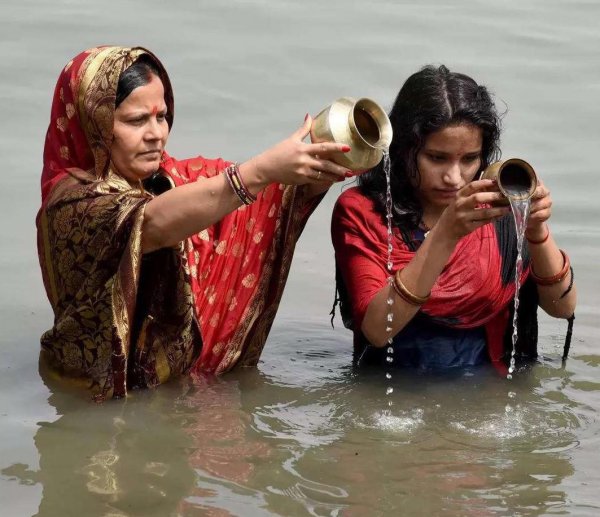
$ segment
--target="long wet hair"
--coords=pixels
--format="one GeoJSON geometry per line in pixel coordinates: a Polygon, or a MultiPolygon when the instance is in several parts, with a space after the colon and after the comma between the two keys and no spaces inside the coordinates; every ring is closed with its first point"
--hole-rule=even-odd
{"type": "MultiPolygon", "coordinates": [[[[416,194],[420,179],[416,156],[424,146],[429,135],[446,127],[466,123],[479,127],[482,132],[481,168],[485,168],[499,157],[500,118],[493,101],[486,87],[479,85],[469,76],[449,71],[444,65],[438,67],[427,66],[407,79],[399,92],[389,116],[394,134],[390,149],[391,171],[391,186],[393,201],[393,224],[403,230],[414,228],[420,224],[423,211],[416,194]]],[[[377,210],[385,218],[386,180],[382,163],[358,178],[358,183],[364,195],[373,200],[377,210]]]]}

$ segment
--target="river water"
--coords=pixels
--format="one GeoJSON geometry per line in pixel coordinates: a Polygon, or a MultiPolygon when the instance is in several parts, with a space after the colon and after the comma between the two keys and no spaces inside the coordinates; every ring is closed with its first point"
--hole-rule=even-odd
{"type": "Polygon", "coordinates": [[[5,0],[0,7],[1,102],[0,153],[6,166],[0,189],[2,252],[0,256],[0,513],[4,516],[328,515],[332,516],[395,515],[599,515],[600,443],[599,319],[600,291],[597,187],[600,105],[600,4],[594,0],[408,1],[376,0],[365,2],[304,0],[152,1],[5,0]],[[568,250],[576,271],[579,299],[571,356],[564,369],[559,358],[567,323],[541,316],[539,363],[528,372],[517,372],[512,381],[486,371],[445,376],[393,375],[393,406],[388,409],[384,374],[357,376],[351,369],[351,335],[337,319],[335,330],[328,323],[334,287],[333,253],[329,238],[330,209],[343,186],[334,187],[314,214],[299,244],[282,304],[259,368],[214,379],[187,379],[97,407],[75,393],[59,390],[38,374],[39,335],[51,325],[51,313],[43,290],[35,249],[34,217],[38,207],[42,149],[54,85],[61,67],[80,50],[100,44],[144,45],[157,52],[169,69],[176,93],[176,119],[168,150],[178,158],[199,154],[243,160],[295,131],[307,111],[314,114],[340,96],[369,96],[389,108],[403,80],[426,63],[443,63],[492,87],[504,116],[503,155],[528,159],[551,190],[554,204],[551,226],[559,245],[568,250]]]}

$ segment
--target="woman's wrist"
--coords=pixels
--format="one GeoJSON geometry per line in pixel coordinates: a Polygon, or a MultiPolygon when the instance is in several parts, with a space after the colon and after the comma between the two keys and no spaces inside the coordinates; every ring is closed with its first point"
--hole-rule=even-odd
{"type": "Polygon", "coordinates": [[[239,171],[245,185],[250,192],[255,195],[266,187],[271,183],[264,171],[264,169],[260,162],[260,157],[255,157],[239,165],[239,171]]]}
{"type": "Polygon", "coordinates": [[[451,254],[456,246],[460,238],[445,230],[442,219],[440,219],[427,234],[426,239],[430,241],[432,246],[451,254]]]}
{"type": "Polygon", "coordinates": [[[550,233],[549,227],[544,223],[543,223],[533,228],[527,228],[525,232],[525,237],[530,244],[542,244],[548,240],[550,233]]]}

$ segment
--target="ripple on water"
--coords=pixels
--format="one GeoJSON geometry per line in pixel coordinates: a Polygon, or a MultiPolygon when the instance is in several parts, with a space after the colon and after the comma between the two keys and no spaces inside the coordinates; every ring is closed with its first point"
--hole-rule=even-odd
{"type": "Polygon", "coordinates": [[[460,431],[469,435],[484,439],[495,439],[508,440],[525,436],[526,434],[536,430],[536,425],[527,424],[527,417],[525,412],[507,405],[504,414],[492,414],[484,421],[473,420],[464,422],[451,422],[450,425],[455,430],[460,431]]]}
{"type": "Polygon", "coordinates": [[[574,414],[562,411],[541,410],[533,405],[527,405],[513,404],[509,402],[503,410],[473,417],[450,421],[449,427],[453,432],[445,437],[451,441],[465,444],[479,448],[495,448],[504,444],[513,450],[520,449],[525,451],[536,452],[558,450],[567,450],[577,446],[574,430],[581,426],[574,414]]]}
{"type": "Polygon", "coordinates": [[[391,433],[403,435],[411,435],[424,426],[424,411],[420,408],[396,414],[392,414],[391,410],[382,410],[372,415],[370,423],[361,425],[361,427],[373,427],[391,433]]]}

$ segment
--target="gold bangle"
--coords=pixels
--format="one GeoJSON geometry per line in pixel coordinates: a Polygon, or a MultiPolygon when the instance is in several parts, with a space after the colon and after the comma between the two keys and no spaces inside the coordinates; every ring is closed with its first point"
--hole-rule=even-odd
{"type": "Polygon", "coordinates": [[[402,282],[400,278],[400,274],[404,268],[399,268],[394,275],[393,284],[394,289],[399,296],[408,303],[415,306],[420,306],[427,302],[431,294],[430,293],[424,297],[419,296],[412,293],[406,287],[402,282]]]}

